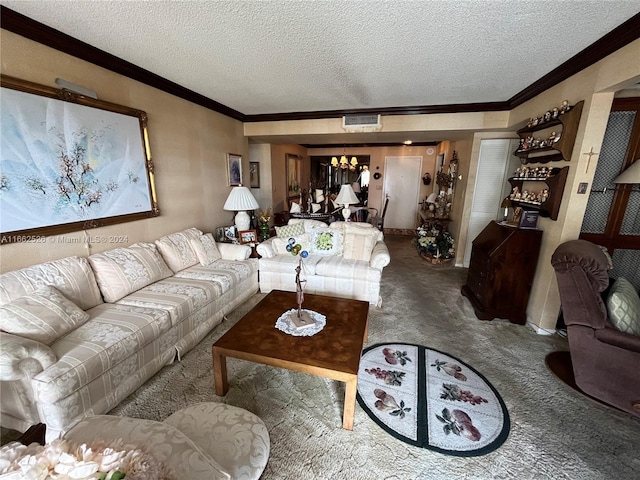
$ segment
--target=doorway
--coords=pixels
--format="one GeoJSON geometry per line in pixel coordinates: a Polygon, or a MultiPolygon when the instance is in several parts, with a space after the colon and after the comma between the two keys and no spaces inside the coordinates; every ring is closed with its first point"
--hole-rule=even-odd
{"type": "Polygon", "coordinates": [[[385,157],[384,201],[389,200],[384,222],[385,229],[409,230],[413,233],[416,227],[423,156],[412,156],[392,157],[385,157]]]}
{"type": "Polygon", "coordinates": [[[344,184],[349,184],[354,187],[354,191],[359,199],[361,204],[366,206],[368,202],[368,194],[369,182],[368,171],[370,163],[370,155],[357,155],[357,164],[352,168],[331,167],[331,162],[332,156],[310,156],[310,163],[311,184],[313,189],[320,189],[329,195],[333,194],[336,195],[340,192],[340,186],[344,184]],[[357,188],[354,184],[358,184],[357,188]]]}

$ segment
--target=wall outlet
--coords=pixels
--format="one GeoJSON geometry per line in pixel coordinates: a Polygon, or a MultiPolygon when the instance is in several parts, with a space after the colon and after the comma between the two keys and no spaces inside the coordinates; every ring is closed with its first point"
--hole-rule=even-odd
{"type": "Polygon", "coordinates": [[[589,183],[584,182],[580,182],[579,185],[577,192],[579,194],[584,194],[587,192],[588,184],[589,183]]]}

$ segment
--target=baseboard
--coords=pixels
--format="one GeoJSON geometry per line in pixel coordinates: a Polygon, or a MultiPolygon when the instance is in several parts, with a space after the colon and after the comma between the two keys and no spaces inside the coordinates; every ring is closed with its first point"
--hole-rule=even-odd
{"type": "Polygon", "coordinates": [[[556,332],[554,328],[554,330],[544,329],[536,325],[529,321],[527,321],[527,325],[532,328],[535,332],[536,333],[540,335],[554,335],[556,332]]]}

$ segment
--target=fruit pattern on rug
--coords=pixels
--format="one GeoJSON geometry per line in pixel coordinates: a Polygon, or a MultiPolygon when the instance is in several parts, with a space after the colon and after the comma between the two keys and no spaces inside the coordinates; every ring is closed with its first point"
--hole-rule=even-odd
{"type": "Polygon", "coordinates": [[[460,360],[445,353],[422,346],[402,343],[372,345],[364,350],[360,363],[358,378],[358,402],[371,418],[387,432],[406,443],[452,455],[465,456],[483,455],[496,449],[506,440],[510,427],[509,416],[505,404],[496,390],[480,373],[460,360]]]}

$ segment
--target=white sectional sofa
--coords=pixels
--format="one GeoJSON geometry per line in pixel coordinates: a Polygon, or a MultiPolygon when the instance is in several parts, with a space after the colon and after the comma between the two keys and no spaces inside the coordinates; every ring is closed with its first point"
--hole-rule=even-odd
{"type": "Polygon", "coordinates": [[[234,308],[258,290],[258,260],[248,258],[252,249],[246,245],[216,244],[211,235],[193,228],[163,237],[154,243],[140,243],[85,257],[68,257],[0,275],[0,393],[2,426],[22,431],[39,422],[47,424],[47,440],[55,438],[86,416],[106,413],[166,365],[171,363],[194,346],[234,308]]]}
{"type": "Polygon", "coordinates": [[[291,219],[286,227],[276,227],[277,237],[273,237],[257,245],[257,251],[261,257],[259,261],[260,279],[260,292],[267,293],[274,289],[288,291],[295,291],[296,268],[300,259],[300,252],[293,254],[286,249],[292,238],[294,246],[298,245],[309,254],[303,261],[301,276],[306,281],[304,288],[305,293],[321,294],[367,301],[371,304],[381,306],[380,283],[383,269],[391,260],[382,232],[374,228],[371,224],[355,222],[335,222],[329,225],[316,220],[291,219]]]}

